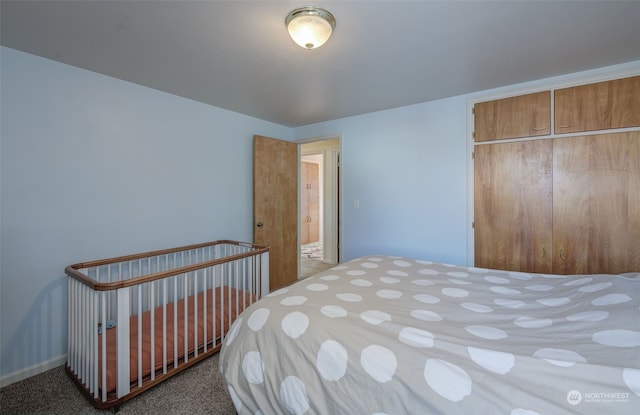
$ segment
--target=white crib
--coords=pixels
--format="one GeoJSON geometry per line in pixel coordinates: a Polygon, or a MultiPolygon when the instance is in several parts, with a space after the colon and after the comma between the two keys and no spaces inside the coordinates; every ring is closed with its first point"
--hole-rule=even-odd
{"type": "Polygon", "coordinates": [[[224,240],[70,265],[65,270],[68,278],[68,349],[66,371],[97,408],[108,408],[118,405],[218,351],[229,327],[241,311],[269,291],[269,249],[251,244],[224,240]]]}

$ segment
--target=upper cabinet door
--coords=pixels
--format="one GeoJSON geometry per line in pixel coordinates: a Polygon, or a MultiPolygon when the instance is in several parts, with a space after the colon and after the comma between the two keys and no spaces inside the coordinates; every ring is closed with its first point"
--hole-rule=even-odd
{"type": "Polygon", "coordinates": [[[474,105],[475,125],[474,138],[476,142],[504,139],[550,135],[551,131],[551,117],[550,90],[536,93],[477,103],[474,105]]]}
{"type": "Polygon", "coordinates": [[[640,76],[626,78],[584,85],[556,90],[554,94],[555,104],[555,133],[564,133],[581,132],[640,126],[640,76]]]}

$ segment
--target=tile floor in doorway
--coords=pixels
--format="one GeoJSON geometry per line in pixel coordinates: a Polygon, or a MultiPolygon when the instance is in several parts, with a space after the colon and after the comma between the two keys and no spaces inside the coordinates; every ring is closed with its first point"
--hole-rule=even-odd
{"type": "Polygon", "coordinates": [[[301,274],[300,278],[305,278],[332,267],[332,264],[327,264],[322,261],[323,257],[323,252],[322,250],[323,246],[322,241],[318,241],[312,243],[301,245],[301,274]]]}

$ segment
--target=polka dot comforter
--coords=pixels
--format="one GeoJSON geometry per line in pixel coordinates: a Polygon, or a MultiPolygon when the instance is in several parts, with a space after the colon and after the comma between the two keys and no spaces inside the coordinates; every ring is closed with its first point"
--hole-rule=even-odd
{"type": "Polygon", "coordinates": [[[398,414],[615,414],[640,413],[640,274],[561,276],[469,268],[396,257],[372,256],[351,261],[266,295],[237,318],[224,342],[220,357],[221,371],[238,414],[398,414]]]}

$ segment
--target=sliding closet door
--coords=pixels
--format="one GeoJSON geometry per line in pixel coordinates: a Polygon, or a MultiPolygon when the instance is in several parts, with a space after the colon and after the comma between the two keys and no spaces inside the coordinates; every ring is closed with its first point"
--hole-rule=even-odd
{"type": "Polygon", "coordinates": [[[552,140],[533,140],[527,141],[481,145],[475,146],[475,201],[475,266],[487,268],[535,272],[551,272],[552,242],[552,140]]]}
{"type": "Polygon", "coordinates": [[[604,273],[620,273],[640,270],[640,131],[631,132],[560,138],[554,139],[553,238],[554,253],[553,260],[553,272],[563,274],[604,273]]]}

